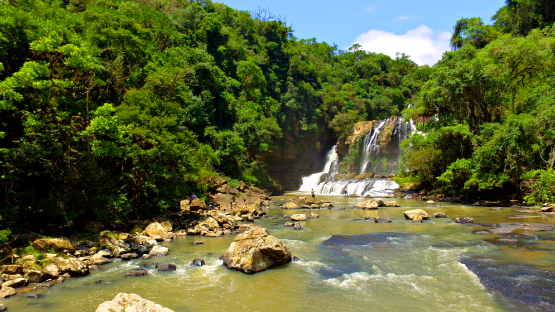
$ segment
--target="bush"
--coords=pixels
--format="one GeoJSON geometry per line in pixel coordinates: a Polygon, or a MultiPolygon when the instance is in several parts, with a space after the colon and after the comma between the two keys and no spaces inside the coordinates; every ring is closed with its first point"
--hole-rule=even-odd
{"type": "Polygon", "coordinates": [[[537,204],[550,203],[555,203],[555,170],[551,168],[547,170],[535,170],[527,172],[522,176],[523,180],[521,187],[527,194],[524,198],[524,203],[539,205],[537,204]]]}

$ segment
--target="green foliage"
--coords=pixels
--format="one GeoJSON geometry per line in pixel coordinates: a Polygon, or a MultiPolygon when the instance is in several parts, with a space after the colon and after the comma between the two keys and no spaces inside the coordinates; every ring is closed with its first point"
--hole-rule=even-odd
{"type": "Polygon", "coordinates": [[[522,186],[527,194],[524,198],[526,203],[540,205],[544,203],[555,203],[555,170],[551,168],[547,170],[535,170],[527,172],[522,176],[523,180],[522,186]]]}

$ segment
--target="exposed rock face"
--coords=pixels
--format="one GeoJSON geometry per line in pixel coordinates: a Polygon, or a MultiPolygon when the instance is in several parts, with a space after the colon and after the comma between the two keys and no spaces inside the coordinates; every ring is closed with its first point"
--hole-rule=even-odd
{"type": "Polygon", "coordinates": [[[351,144],[356,142],[361,138],[365,138],[368,133],[369,132],[373,129],[376,123],[376,121],[362,121],[355,124],[350,134],[345,141],[345,145],[349,146],[351,144]]]}
{"type": "Polygon", "coordinates": [[[6,274],[10,275],[19,274],[23,274],[23,267],[20,265],[3,265],[1,266],[0,267],[0,274],[6,274]]]}
{"type": "Polygon", "coordinates": [[[0,298],[4,298],[15,295],[16,293],[15,289],[10,287],[2,287],[0,290],[0,298]]]}
{"type": "Polygon", "coordinates": [[[281,207],[284,209],[299,209],[300,207],[300,206],[293,202],[290,202],[285,204],[281,207]]]}
{"type": "Polygon", "coordinates": [[[424,210],[420,209],[416,209],[414,210],[406,211],[404,212],[404,216],[406,219],[413,220],[416,218],[420,217],[423,220],[428,219],[429,217],[427,213],[424,210]]]}
{"type": "Polygon", "coordinates": [[[54,238],[52,239],[39,239],[35,240],[32,244],[33,248],[43,251],[47,251],[53,249],[58,252],[63,253],[75,253],[75,248],[71,244],[69,240],[61,238],[54,238]]]}
{"type": "MultiPolygon", "coordinates": [[[[144,231],[148,236],[154,239],[161,239],[165,238],[172,239],[174,238],[175,234],[170,232],[161,224],[157,222],[153,222],[146,227],[144,231]]],[[[169,225],[169,226],[171,230],[171,225],[169,225]]]]}
{"type": "Polygon", "coordinates": [[[89,269],[88,267],[84,262],[77,259],[67,259],[57,263],[57,265],[62,273],[69,273],[71,277],[72,276],[85,276],[89,274],[89,269]]]}
{"type": "Polygon", "coordinates": [[[149,256],[166,256],[168,253],[168,248],[163,246],[157,245],[153,247],[149,253],[149,256]]]}
{"type": "Polygon", "coordinates": [[[33,270],[29,270],[25,275],[25,279],[26,279],[28,283],[40,283],[44,281],[45,279],[43,275],[40,271],[33,270]]]}
{"type": "Polygon", "coordinates": [[[367,201],[358,203],[354,206],[357,208],[364,209],[378,209],[379,205],[380,204],[376,201],[370,200],[367,201]]]}
{"type": "Polygon", "coordinates": [[[248,274],[259,272],[275,266],[291,262],[291,254],[288,248],[281,243],[278,239],[270,235],[266,229],[262,228],[256,228],[241,234],[237,235],[234,241],[224,255],[224,265],[229,268],[241,271],[248,274]]]}
{"type": "Polygon", "coordinates": [[[295,214],[291,216],[291,220],[294,221],[305,221],[307,220],[307,216],[304,214],[295,214]]]}
{"type": "Polygon", "coordinates": [[[130,252],[131,250],[129,245],[118,239],[105,233],[100,235],[102,236],[101,237],[100,242],[104,245],[105,245],[107,249],[111,251],[114,257],[118,257],[122,254],[124,254],[130,252]]]}
{"type": "Polygon", "coordinates": [[[134,294],[119,293],[112,301],[107,301],[98,306],[95,312],[174,312],[171,310],[153,302],[142,298],[138,295],[134,294]]]}
{"type": "Polygon", "coordinates": [[[57,265],[53,264],[49,264],[41,270],[41,272],[45,277],[47,279],[57,279],[60,275],[60,269],[57,265]]]}
{"type": "Polygon", "coordinates": [[[190,204],[190,208],[192,211],[197,210],[206,210],[207,208],[207,207],[206,203],[202,200],[198,198],[194,199],[193,199],[190,204]]]}
{"type": "Polygon", "coordinates": [[[433,214],[433,218],[445,218],[447,217],[445,213],[441,212],[438,212],[433,214]]]}

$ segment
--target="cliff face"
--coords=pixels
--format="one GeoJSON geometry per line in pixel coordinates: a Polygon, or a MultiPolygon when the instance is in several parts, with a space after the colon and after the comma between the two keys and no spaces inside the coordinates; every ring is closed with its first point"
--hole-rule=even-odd
{"type": "Polygon", "coordinates": [[[347,155],[350,145],[357,142],[360,139],[364,140],[367,134],[373,129],[377,122],[378,121],[372,120],[374,121],[363,121],[356,123],[351,131],[350,135],[348,136],[346,140],[339,140],[337,144],[337,151],[341,158],[347,155]]]}
{"type": "Polygon", "coordinates": [[[319,136],[315,134],[302,137],[298,136],[286,135],[281,139],[277,147],[271,155],[264,159],[267,171],[271,178],[283,187],[284,191],[291,191],[298,190],[302,183],[302,177],[321,171],[325,164],[325,154],[334,144],[334,139],[332,135],[326,134],[319,136]]]}

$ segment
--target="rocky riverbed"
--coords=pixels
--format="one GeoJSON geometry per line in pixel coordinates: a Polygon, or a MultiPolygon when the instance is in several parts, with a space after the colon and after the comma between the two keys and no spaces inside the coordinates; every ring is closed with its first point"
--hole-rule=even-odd
{"type": "MultiPolygon", "coordinates": [[[[190,216],[216,219],[219,228],[197,227],[203,220],[190,221],[187,227],[173,219],[146,224],[141,233],[103,232],[99,241],[88,244],[59,240],[60,246],[74,255],[63,262],[83,262],[89,269],[87,276],[83,266],[74,265],[73,272],[57,261],[49,269],[54,276],[57,272],[65,281],[49,288],[42,285],[60,278],[31,285],[30,291],[4,299],[4,304],[15,311],[92,311],[103,302],[112,300],[120,293],[135,294],[175,311],[187,309],[202,311],[221,305],[234,309],[258,309],[269,295],[279,295],[274,305],[278,309],[300,309],[311,311],[315,300],[323,302],[331,309],[361,309],[368,306],[394,311],[411,306],[442,310],[448,305],[450,309],[500,311],[515,309],[526,310],[531,297],[521,296],[509,285],[527,276],[538,276],[537,280],[523,285],[523,292],[536,292],[540,298],[551,290],[546,286],[553,282],[555,233],[550,225],[555,223],[552,215],[518,212],[519,208],[498,208],[464,206],[451,203],[396,199],[397,207],[387,207],[388,198],[378,209],[355,208],[356,204],[368,200],[359,198],[328,197],[317,199],[333,207],[284,209],[280,206],[292,201],[294,195],[271,198],[269,210],[261,201],[256,218],[229,223],[234,211],[209,210],[211,203],[207,203],[207,210],[192,210],[190,216]],[[272,269],[251,276],[225,267],[225,255],[231,249],[229,259],[237,255],[232,245],[244,240],[237,233],[254,229],[258,235],[248,235],[253,241],[247,245],[258,252],[265,249],[262,238],[272,236],[287,249],[293,262],[276,262],[272,269]],[[419,224],[406,219],[405,212],[422,209],[429,216],[419,224]],[[119,258],[114,255],[118,249],[94,248],[102,239],[122,248],[129,244],[129,252],[120,250],[119,258]],[[110,260],[104,264],[88,263],[86,257],[110,260]],[[167,255],[162,257],[148,256],[155,247],[167,255]],[[301,230],[284,226],[286,222],[299,223],[301,230]],[[483,271],[489,260],[498,270],[483,271]],[[78,251],[87,249],[95,254],[75,256],[78,251]],[[230,235],[224,235],[225,224],[233,225],[230,235]],[[392,294],[404,293],[403,299],[390,300],[392,294]],[[472,219],[471,223],[456,224],[457,219],[472,219]],[[531,217],[514,222],[516,214],[531,217]],[[190,229],[202,235],[182,235],[190,229]],[[206,234],[222,232],[222,236],[214,237],[206,234]],[[461,283],[453,285],[454,278],[461,283]]],[[[532,310],[552,308],[550,300],[542,300],[542,305],[530,306],[532,310]]],[[[26,272],[21,277],[41,276],[26,272]]],[[[29,286],[14,288],[19,293],[29,286]]],[[[50,241],[36,241],[46,245],[50,241]]]]}

